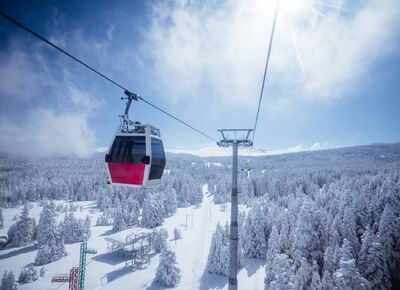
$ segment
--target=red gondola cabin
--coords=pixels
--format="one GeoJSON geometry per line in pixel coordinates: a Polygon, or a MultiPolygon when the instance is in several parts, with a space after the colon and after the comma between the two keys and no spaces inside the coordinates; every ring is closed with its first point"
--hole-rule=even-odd
{"type": "Polygon", "coordinates": [[[158,129],[149,125],[135,124],[134,129],[127,131],[119,128],[110,147],[108,152],[105,157],[109,178],[109,183],[113,185],[119,185],[137,187],[147,187],[159,184],[165,167],[166,161],[162,140],[158,129]]]}

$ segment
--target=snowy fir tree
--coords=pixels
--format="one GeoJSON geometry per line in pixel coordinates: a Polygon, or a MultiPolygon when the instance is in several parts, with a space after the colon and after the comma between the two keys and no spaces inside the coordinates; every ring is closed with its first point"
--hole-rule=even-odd
{"type": "Polygon", "coordinates": [[[328,272],[329,271],[324,271],[322,280],[321,284],[322,290],[334,290],[335,288],[332,273],[328,272]]]}
{"type": "Polygon", "coordinates": [[[171,188],[167,188],[164,192],[164,208],[166,216],[171,216],[176,212],[177,208],[177,200],[176,193],[175,189],[171,188]]]}
{"type": "Polygon", "coordinates": [[[140,224],[139,223],[140,209],[138,201],[135,199],[133,195],[129,195],[123,207],[124,218],[125,220],[125,224],[129,227],[140,224]]]}
{"type": "Polygon", "coordinates": [[[338,270],[334,274],[334,279],[336,288],[340,290],[351,289],[368,289],[369,285],[368,281],[361,276],[357,269],[355,265],[355,261],[352,253],[352,249],[350,243],[345,239],[342,246],[341,251],[340,266],[338,270]]]}
{"type": "Polygon", "coordinates": [[[225,203],[229,201],[229,197],[230,189],[229,191],[230,186],[228,186],[227,182],[225,179],[221,179],[216,185],[216,190],[214,196],[214,202],[217,204],[221,204],[225,203]]]}
{"type": "Polygon", "coordinates": [[[153,243],[152,241],[153,249],[154,249],[156,253],[160,253],[167,245],[167,243],[168,233],[166,229],[162,229],[162,228],[158,230],[154,230],[152,234],[153,238],[153,243]]]}
{"type": "Polygon", "coordinates": [[[91,237],[91,219],[89,215],[88,214],[83,222],[83,240],[86,241],[91,237]]]}
{"type": "Polygon", "coordinates": [[[125,219],[125,215],[121,206],[120,206],[115,209],[115,213],[113,223],[113,231],[115,231],[115,232],[123,230],[127,228],[127,225],[125,219]]]}
{"type": "Polygon", "coordinates": [[[4,219],[3,215],[2,208],[0,208],[0,229],[3,229],[4,227],[4,219]]]}
{"type": "Polygon", "coordinates": [[[379,243],[373,242],[370,246],[367,253],[367,260],[368,262],[364,270],[363,277],[369,281],[371,289],[377,289],[382,290],[387,289],[391,289],[390,275],[387,262],[386,260],[387,256],[383,249],[382,245],[379,243]]]}
{"type": "Polygon", "coordinates": [[[174,230],[174,240],[177,240],[182,238],[181,231],[179,228],[175,227],[174,230]]]}
{"type": "Polygon", "coordinates": [[[334,247],[334,246],[331,245],[327,247],[324,254],[324,261],[323,268],[324,272],[328,272],[331,275],[336,271],[337,267],[336,263],[335,262],[335,250],[339,251],[339,249],[334,247]]]}
{"type": "Polygon", "coordinates": [[[374,234],[372,232],[368,226],[362,237],[361,247],[359,253],[357,262],[359,271],[361,275],[365,278],[366,278],[366,271],[369,266],[370,261],[369,260],[368,256],[368,252],[374,242],[375,238],[374,234]]]}
{"type": "Polygon", "coordinates": [[[352,250],[353,255],[356,259],[357,258],[360,248],[359,241],[357,236],[357,232],[355,216],[352,207],[346,207],[344,211],[343,222],[342,230],[343,234],[343,238],[346,238],[350,243],[352,250]]]}
{"type": "Polygon", "coordinates": [[[272,262],[271,272],[270,277],[270,281],[265,280],[265,290],[298,289],[296,284],[294,272],[294,265],[293,260],[289,258],[286,254],[277,254],[274,258],[272,262]]]}
{"type": "Polygon", "coordinates": [[[313,290],[318,290],[322,289],[321,279],[319,273],[317,272],[313,272],[312,278],[310,286],[310,288],[308,289],[313,290]]]}
{"type": "Polygon", "coordinates": [[[14,275],[12,271],[5,271],[2,278],[1,283],[0,290],[19,290],[20,288],[18,284],[15,280],[15,279],[14,275]]]}
{"type": "Polygon", "coordinates": [[[21,246],[25,246],[33,242],[36,237],[36,223],[34,219],[29,217],[29,210],[26,204],[23,209],[19,220],[12,226],[9,228],[8,235],[12,245],[17,247],[21,246]]]}
{"type": "Polygon", "coordinates": [[[276,255],[280,254],[279,236],[277,228],[275,225],[273,225],[271,233],[268,240],[268,248],[266,258],[266,267],[265,265],[266,275],[265,282],[266,284],[270,284],[272,280],[270,279],[274,278],[272,276],[273,261],[276,255]]]}
{"type": "Polygon", "coordinates": [[[149,193],[144,202],[142,216],[141,225],[147,228],[153,228],[158,226],[161,225],[164,219],[164,215],[162,206],[159,199],[157,199],[156,195],[153,193],[149,193]]]}
{"type": "Polygon", "coordinates": [[[45,277],[46,275],[46,269],[43,267],[41,267],[39,274],[41,278],[45,277]]]}
{"type": "Polygon", "coordinates": [[[395,234],[394,230],[397,228],[396,223],[396,218],[393,212],[391,205],[387,204],[382,214],[379,224],[379,230],[378,235],[380,244],[383,246],[384,253],[385,253],[389,268],[390,272],[394,270],[396,264],[394,252],[395,242],[395,234]]]}
{"type": "Polygon", "coordinates": [[[215,231],[213,234],[210,248],[206,268],[207,272],[227,276],[229,272],[229,230],[226,225],[225,228],[218,223],[215,231]]]}
{"type": "Polygon", "coordinates": [[[167,287],[176,287],[180,283],[181,277],[181,272],[179,268],[176,259],[176,253],[167,247],[165,247],[161,253],[159,265],[156,270],[155,281],[161,285],[167,287]]]}
{"type": "Polygon", "coordinates": [[[323,233],[323,227],[321,223],[319,212],[314,203],[306,201],[302,206],[297,220],[294,234],[293,247],[293,254],[297,262],[300,262],[303,257],[307,259],[310,263],[314,260],[320,261],[323,260],[323,239],[322,241],[323,233]]]}
{"type": "Polygon", "coordinates": [[[39,249],[37,253],[35,260],[35,265],[41,265],[49,263],[58,260],[63,257],[67,254],[65,248],[64,243],[64,239],[61,226],[57,223],[55,210],[55,206],[53,202],[44,205],[41,213],[38,225],[37,234],[38,245],[39,249]]]}
{"type": "Polygon", "coordinates": [[[64,215],[64,219],[62,225],[62,230],[65,243],[73,243],[86,241],[90,236],[90,218],[88,215],[85,220],[75,218],[74,212],[70,212],[64,215]]]}
{"type": "Polygon", "coordinates": [[[254,201],[251,209],[247,217],[245,225],[245,240],[244,247],[246,256],[252,258],[265,258],[266,254],[267,245],[267,241],[264,226],[265,228],[264,214],[261,206],[258,202],[254,201]]]}
{"type": "Polygon", "coordinates": [[[30,265],[22,270],[18,278],[18,282],[21,284],[31,283],[32,282],[37,280],[38,278],[37,270],[34,268],[33,264],[30,264],[30,265]]]}
{"type": "Polygon", "coordinates": [[[308,289],[311,281],[312,275],[312,268],[308,261],[305,257],[301,258],[300,266],[297,271],[296,274],[296,283],[300,290],[301,289],[308,289]]]}
{"type": "Polygon", "coordinates": [[[322,288],[321,279],[319,272],[319,266],[318,266],[316,261],[314,259],[312,267],[312,276],[310,285],[310,289],[313,290],[318,290],[322,288]]]}

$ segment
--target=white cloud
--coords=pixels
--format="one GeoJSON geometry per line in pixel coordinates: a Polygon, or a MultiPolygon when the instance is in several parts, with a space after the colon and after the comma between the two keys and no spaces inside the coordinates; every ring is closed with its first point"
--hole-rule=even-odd
{"type": "Polygon", "coordinates": [[[1,151],[33,156],[71,155],[74,155],[82,157],[90,154],[94,144],[95,134],[88,126],[86,118],[81,115],[67,113],[57,114],[48,109],[36,108],[31,111],[26,119],[17,124],[4,117],[0,118],[0,145],[1,151]]]}
{"type": "Polygon", "coordinates": [[[321,148],[321,144],[318,142],[317,142],[313,144],[310,149],[313,150],[320,150],[321,148]]]}
{"type": "Polygon", "coordinates": [[[95,132],[90,128],[88,123],[89,117],[100,105],[98,98],[94,99],[90,93],[79,88],[75,85],[76,79],[65,66],[60,66],[60,60],[56,58],[48,59],[41,52],[40,47],[33,47],[29,56],[24,49],[22,42],[14,41],[6,53],[0,53],[0,62],[5,65],[0,67],[0,104],[3,108],[4,115],[0,119],[0,152],[9,152],[37,156],[67,155],[86,156],[91,153],[95,140],[95,132]]]}
{"type": "Polygon", "coordinates": [[[0,95],[2,98],[9,97],[19,100],[28,100],[41,92],[42,88],[53,83],[52,79],[44,76],[43,73],[45,70],[42,65],[42,59],[36,54],[29,55],[25,52],[17,47],[22,44],[15,43],[11,45],[12,53],[0,53],[1,66],[0,67],[0,95]]]}
{"type": "MultiPolygon", "coordinates": [[[[208,97],[211,103],[219,102],[226,105],[255,106],[259,91],[269,36],[271,28],[275,1],[209,1],[195,2],[187,0],[160,2],[152,11],[152,28],[143,47],[143,52],[151,57],[156,72],[154,83],[175,101],[208,97]]],[[[294,102],[307,101],[330,102],[341,98],[356,87],[377,59],[394,50],[393,39],[399,34],[400,8],[397,0],[372,0],[349,4],[340,11],[346,13],[342,15],[337,15],[337,9],[325,10],[314,1],[306,0],[297,0],[304,5],[297,5],[295,10],[289,10],[290,5],[282,6],[279,15],[270,66],[267,91],[270,109],[281,110],[294,102]],[[298,49],[298,54],[293,43],[292,34],[295,38],[298,49]],[[289,23],[289,14],[292,24],[292,32],[289,23]],[[299,67],[298,55],[303,67],[299,67]]]]}

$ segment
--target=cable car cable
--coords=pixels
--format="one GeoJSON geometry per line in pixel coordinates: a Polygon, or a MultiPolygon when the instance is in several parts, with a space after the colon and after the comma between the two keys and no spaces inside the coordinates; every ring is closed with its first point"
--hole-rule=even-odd
{"type": "Polygon", "coordinates": [[[254,143],[254,138],[256,131],[258,120],[260,109],[261,104],[264,90],[266,78],[269,62],[272,46],[274,33],[276,24],[277,16],[279,8],[279,0],[277,2],[277,4],[275,10],[274,18],[273,23],[272,30],[270,38],[267,56],[264,72],[262,85],[261,88],[256,116],[254,126],[252,139],[252,143],[254,143]]]}
{"type": "Polygon", "coordinates": [[[122,89],[126,92],[136,95],[138,99],[149,105],[172,118],[191,129],[207,138],[217,143],[216,139],[208,135],[184,121],[155,105],[143,98],[131,92],[126,88],[122,85],[118,83],[99,71],[95,69],[81,60],[71,54],[42,36],[23,24],[13,18],[2,11],[0,11],[0,15],[24,30],[28,32],[39,39],[43,41],[60,52],[71,58],[77,62],[98,75],[114,85],[122,89]]]}

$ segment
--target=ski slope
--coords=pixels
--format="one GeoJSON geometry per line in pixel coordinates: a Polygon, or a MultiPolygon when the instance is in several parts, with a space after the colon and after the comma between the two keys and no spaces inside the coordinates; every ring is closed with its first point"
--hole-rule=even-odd
{"type": "MultiPolygon", "coordinates": [[[[169,235],[168,242],[170,247],[176,252],[178,264],[182,272],[182,278],[180,284],[174,289],[227,289],[227,277],[211,274],[204,271],[207,261],[209,249],[213,232],[217,223],[226,223],[229,219],[230,208],[229,204],[221,205],[215,205],[206,184],[203,188],[204,199],[200,207],[191,206],[186,208],[179,208],[175,215],[166,219],[161,227],[166,229],[169,235]],[[173,241],[173,231],[175,227],[181,227],[182,239],[173,241]]],[[[124,238],[128,233],[144,229],[134,228],[117,233],[113,233],[110,226],[93,226],[94,222],[100,214],[94,202],[77,202],[81,209],[75,212],[76,217],[84,218],[89,213],[92,218],[92,235],[88,242],[88,247],[96,249],[98,253],[94,255],[88,255],[85,285],[85,289],[165,289],[153,282],[159,261],[159,255],[154,255],[148,267],[141,270],[135,270],[125,267],[125,260],[107,253],[107,243],[104,237],[124,238]]],[[[56,274],[68,273],[70,268],[78,265],[80,243],[65,245],[69,255],[60,260],[44,266],[47,271],[46,276],[32,283],[23,285],[21,289],[68,289],[68,284],[51,284],[51,277],[56,274]]],[[[34,261],[37,250],[35,245],[21,248],[10,248],[0,251],[0,272],[7,270],[12,270],[17,280],[21,268],[34,261]]],[[[239,284],[246,285],[246,289],[264,289],[264,260],[247,260],[246,266],[239,273],[239,284]]],[[[13,218],[21,209],[4,209],[5,228],[0,231],[1,235],[5,234],[9,226],[14,223],[13,218]]],[[[39,220],[40,208],[36,203],[29,214],[39,220]]],[[[58,218],[63,219],[64,214],[60,214],[58,218]]],[[[42,267],[36,267],[38,271],[42,267]]]]}

